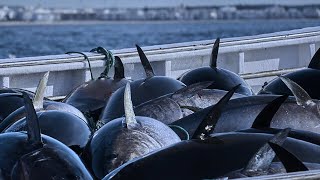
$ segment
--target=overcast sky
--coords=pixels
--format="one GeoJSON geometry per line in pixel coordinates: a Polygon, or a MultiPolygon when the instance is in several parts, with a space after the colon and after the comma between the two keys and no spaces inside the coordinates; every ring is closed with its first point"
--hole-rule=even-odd
{"type": "Polygon", "coordinates": [[[96,7],[94,8],[101,7],[142,7],[146,6],[150,7],[161,6],[176,6],[181,4],[190,5],[222,5],[245,4],[291,4],[295,5],[314,4],[320,4],[320,0],[0,0],[0,5],[30,5],[34,6],[37,5],[41,5],[45,7],[73,7],[77,8],[82,7],[80,8],[86,7],[91,8],[96,7]]]}

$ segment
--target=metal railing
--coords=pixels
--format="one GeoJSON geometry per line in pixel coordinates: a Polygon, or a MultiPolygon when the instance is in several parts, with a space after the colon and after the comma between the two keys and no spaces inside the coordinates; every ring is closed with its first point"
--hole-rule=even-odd
{"type": "MultiPolygon", "coordinates": [[[[273,33],[254,36],[221,39],[218,61],[218,67],[225,68],[240,74],[256,91],[265,82],[278,75],[294,71],[307,66],[312,56],[320,46],[320,27],[313,27],[296,30],[273,33]]],[[[34,90],[39,80],[41,74],[47,71],[51,71],[47,92],[47,96],[64,96],[75,87],[84,82],[90,80],[90,74],[88,70],[88,65],[84,58],[80,55],[74,54],[69,55],[68,54],[59,55],[32,57],[9,59],[0,59],[0,85],[7,87],[16,87],[34,90]]],[[[212,46],[213,40],[200,41],[144,47],[142,47],[151,62],[157,75],[169,76],[175,78],[187,70],[208,65],[212,46]]],[[[137,52],[133,47],[128,49],[112,50],[113,54],[121,57],[125,66],[125,71],[126,77],[133,79],[143,78],[145,76],[141,66],[137,52]]],[[[85,53],[91,61],[92,70],[96,78],[104,68],[104,55],[93,53],[85,53]]],[[[110,77],[114,73],[111,70],[110,77]]]]}

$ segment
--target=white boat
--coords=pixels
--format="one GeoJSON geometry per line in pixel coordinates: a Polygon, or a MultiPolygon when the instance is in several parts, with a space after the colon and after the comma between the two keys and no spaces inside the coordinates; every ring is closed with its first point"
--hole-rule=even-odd
{"type": "MultiPolygon", "coordinates": [[[[276,76],[301,69],[307,66],[311,58],[320,46],[320,27],[314,27],[301,29],[260,35],[243,37],[222,39],[221,41],[218,59],[218,66],[232,71],[239,74],[253,87],[254,91],[258,91],[265,81],[269,81],[276,76]]],[[[45,72],[50,71],[50,77],[46,94],[53,99],[58,99],[63,97],[75,87],[84,82],[90,80],[90,73],[88,64],[82,55],[58,55],[33,57],[6,59],[0,59],[0,86],[22,88],[34,91],[41,76],[45,72]]],[[[152,64],[157,75],[169,76],[175,78],[187,70],[203,66],[208,66],[209,62],[209,57],[214,40],[201,41],[143,47],[152,64]]],[[[113,54],[121,57],[125,66],[125,71],[126,77],[133,79],[143,78],[145,75],[135,48],[128,49],[112,50],[113,54]]],[[[300,172],[254,177],[249,179],[259,179],[263,180],[276,179],[320,179],[320,170],[313,170],[315,171],[300,172]]],[[[91,61],[92,69],[96,78],[104,68],[104,55],[86,52],[91,61]]],[[[114,73],[111,70],[110,77],[114,73]]]]}
{"type": "MultiPolygon", "coordinates": [[[[221,39],[218,61],[218,67],[227,69],[239,74],[251,85],[255,92],[259,90],[265,81],[269,81],[278,75],[290,72],[306,67],[314,53],[320,46],[320,27],[314,27],[252,36],[221,39]]],[[[90,73],[88,68],[88,64],[82,55],[75,54],[71,55],[63,54],[58,55],[31,57],[7,59],[0,59],[0,86],[7,87],[15,87],[22,88],[34,91],[41,75],[46,72],[50,71],[49,85],[47,89],[46,95],[51,97],[60,98],[64,96],[75,87],[85,81],[90,80],[90,73]]],[[[209,65],[209,57],[214,40],[206,40],[190,42],[142,47],[152,64],[157,75],[169,76],[175,78],[187,70],[203,66],[209,65]]],[[[126,49],[112,50],[113,54],[121,57],[125,66],[125,76],[132,79],[137,79],[145,76],[138,55],[135,48],[126,49]]],[[[89,58],[90,58],[94,76],[97,77],[104,68],[104,55],[86,52],[89,58]]],[[[111,71],[110,76],[114,73],[111,71]]]]}

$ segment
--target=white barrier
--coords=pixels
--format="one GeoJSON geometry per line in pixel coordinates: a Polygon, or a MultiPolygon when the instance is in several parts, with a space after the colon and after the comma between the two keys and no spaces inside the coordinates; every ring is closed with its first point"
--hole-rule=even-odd
{"type": "MultiPolygon", "coordinates": [[[[306,67],[315,51],[320,47],[320,27],[314,27],[296,30],[273,33],[254,36],[221,39],[218,61],[218,66],[238,73],[245,78],[255,91],[259,90],[261,86],[265,81],[269,81],[277,75],[292,71],[294,71],[289,69],[306,67]]],[[[88,65],[83,56],[76,54],[74,55],[59,55],[32,57],[9,59],[0,59],[0,85],[7,87],[16,87],[34,90],[42,74],[51,70],[46,96],[64,96],[75,87],[85,81],[90,80],[90,74],[88,70],[88,65]]],[[[214,40],[201,41],[172,44],[152,46],[142,48],[151,62],[157,75],[169,76],[175,78],[187,70],[202,66],[208,66],[209,62],[209,58],[214,40]]],[[[125,66],[125,75],[129,78],[134,79],[138,79],[145,76],[135,48],[130,49],[112,50],[114,54],[120,56],[125,66]]],[[[94,76],[97,77],[104,68],[104,55],[93,53],[86,53],[90,58],[94,76]]],[[[112,76],[112,70],[109,75],[112,76]]]]}

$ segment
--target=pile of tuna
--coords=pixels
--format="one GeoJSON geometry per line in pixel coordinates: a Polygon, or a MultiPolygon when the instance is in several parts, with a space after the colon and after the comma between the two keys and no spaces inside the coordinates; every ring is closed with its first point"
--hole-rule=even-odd
{"type": "Polygon", "coordinates": [[[97,79],[92,79],[76,88],[61,102],[52,101],[43,97],[49,76],[49,72],[44,75],[35,93],[21,89],[7,88],[0,89],[0,101],[2,105],[0,112],[0,179],[162,179],[227,179],[258,176],[320,169],[320,91],[317,81],[320,77],[320,49],[313,57],[308,68],[279,77],[264,86],[258,95],[254,95],[249,85],[238,75],[227,70],[217,67],[217,60],[219,45],[219,38],[214,44],[209,67],[198,68],[185,73],[176,80],[168,77],[155,75],[147,57],[138,45],[137,50],[147,78],[131,81],[125,78],[123,65],[119,57],[111,57],[107,50],[100,47],[95,49],[96,52],[106,55],[106,68],[97,79]],[[114,61],[114,78],[107,77],[112,58],[114,61]]]}

